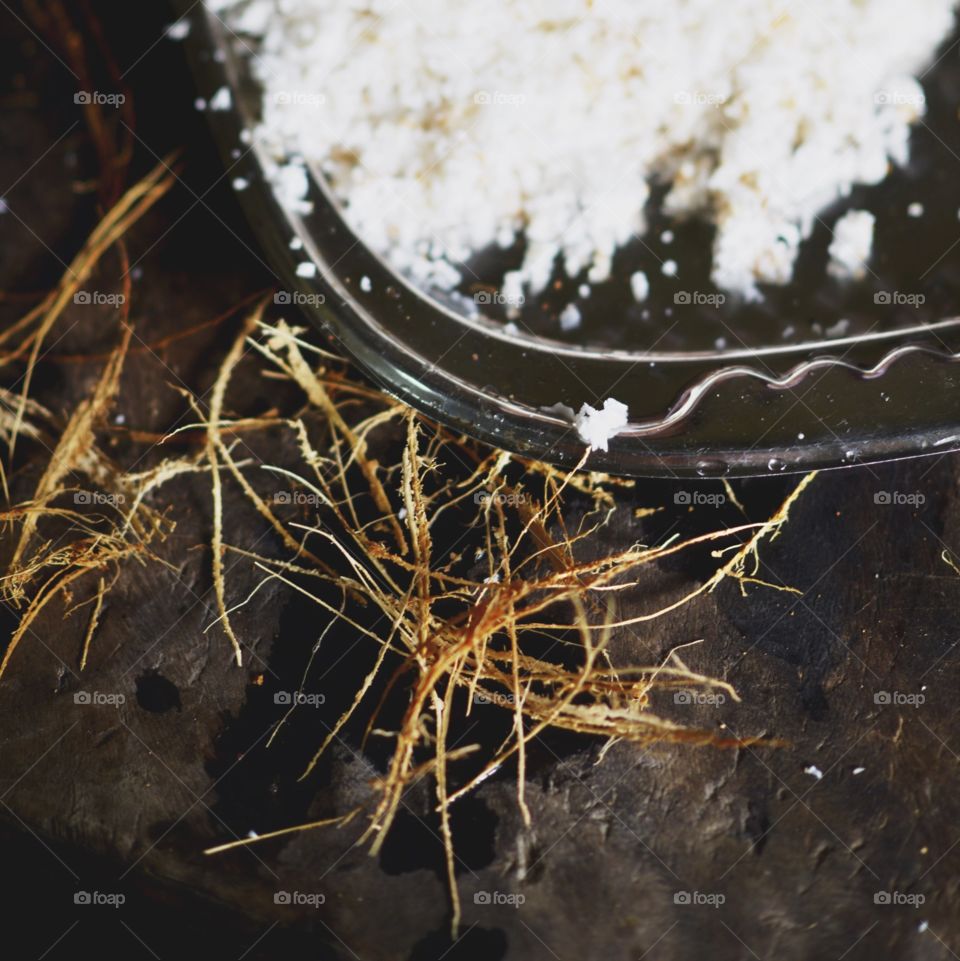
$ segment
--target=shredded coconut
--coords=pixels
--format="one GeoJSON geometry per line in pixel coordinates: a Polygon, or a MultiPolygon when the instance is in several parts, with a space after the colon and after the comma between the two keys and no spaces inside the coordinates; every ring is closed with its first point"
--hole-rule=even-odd
{"type": "Polygon", "coordinates": [[[860,210],[852,210],[843,216],[834,227],[833,238],[829,248],[830,262],[828,266],[828,272],[839,279],[862,279],[865,274],[873,243],[875,218],[872,213],[860,210]]]}
{"type": "Polygon", "coordinates": [[[598,410],[584,403],[574,419],[574,425],[581,439],[593,450],[607,451],[609,441],[628,425],[628,409],[626,405],[612,398],[608,398],[604,403],[602,408],[598,410]]]}
{"type": "Polygon", "coordinates": [[[758,284],[785,284],[819,211],[848,194],[854,184],[875,184],[908,158],[910,125],[925,113],[924,93],[916,79],[954,24],[952,0],[815,0],[789,5],[777,0],[516,0],[407,0],[206,0],[234,31],[257,42],[251,63],[264,89],[263,122],[254,136],[276,157],[277,169],[267,172],[282,201],[300,213],[305,211],[306,163],[318,165],[345,206],[348,220],[361,239],[417,282],[451,289],[461,281],[460,263],[485,248],[524,239],[523,258],[510,286],[536,294],[547,286],[558,263],[568,276],[599,283],[609,278],[615,250],[645,232],[644,210],[655,178],[669,185],[663,212],[673,217],[705,216],[716,224],[712,276],[718,287],[751,299],[762,296],[758,284]]]}

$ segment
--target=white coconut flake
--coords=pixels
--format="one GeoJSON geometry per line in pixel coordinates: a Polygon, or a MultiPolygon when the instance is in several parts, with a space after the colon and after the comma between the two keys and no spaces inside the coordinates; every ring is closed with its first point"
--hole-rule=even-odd
{"type": "Polygon", "coordinates": [[[174,41],[181,41],[185,39],[189,36],[191,29],[191,24],[188,19],[184,18],[170,24],[166,29],[165,36],[174,41]]]}
{"type": "Polygon", "coordinates": [[[815,765],[810,765],[804,768],[804,773],[813,777],[819,781],[824,777],[823,772],[815,765]]]}
{"type": "Polygon", "coordinates": [[[838,220],[834,227],[833,237],[828,250],[829,258],[828,273],[840,280],[862,279],[865,275],[873,244],[875,223],[875,216],[868,211],[858,210],[851,210],[838,220]]]}
{"type": "Polygon", "coordinates": [[[317,267],[313,262],[305,261],[297,265],[296,272],[297,276],[310,279],[315,277],[317,273],[317,267]]]}
{"type": "Polygon", "coordinates": [[[824,332],[827,337],[832,338],[837,338],[845,336],[849,331],[851,323],[848,318],[840,318],[835,324],[826,328],[824,332]]]}
{"type": "Polygon", "coordinates": [[[630,280],[631,291],[634,299],[638,302],[643,302],[648,298],[650,287],[647,275],[641,271],[637,271],[631,275],[630,280]]]}
{"type": "Polygon", "coordinates": [[[359,285],[361,290],[366,293],[372,292],[372,280],[367,276],[365,275],[361,277],[359,285]]]}
{"type": "Polygon", "coordinates": [[[225,86],[219,89],[209,101],[209,109],[213,111],[226,111],[232,108],[232,95],[230,89],[225,86]]]}
{"type": "Polygon", "coordinates": [[[580,437],[591,450],[607,451],[610,440],[624,429],[628,423],[628,409],[626,405],[612,398],[607,398],[599,411],[584,402],[574,419],[574,425],[580,437]]]}
{"type": "Polygon", "coordinates": [[[579,308],[573,303],[567,305],[559,315],[559,321],[560,327],[563,332],[570,332],[580,327],[582,320],[582,316],[579,308]]]}
{"type": "Polygon", "coordinates": [[[914,202],[908,206],[907,211],[909,217],[914,218],[919,218],[923,216],[924,212],[924,207],[922,203],[914,202]]]}

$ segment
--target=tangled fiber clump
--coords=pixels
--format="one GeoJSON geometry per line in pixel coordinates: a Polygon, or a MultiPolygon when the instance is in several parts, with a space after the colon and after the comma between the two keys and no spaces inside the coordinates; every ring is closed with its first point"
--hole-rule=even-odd
{"type": "MultiPolygon", "coordinates": [[[[320,741],[304,777],[351,721],[391,744],[389,760],[366,805],[320,825],[366,817],[366,838],[377,852],[393,823],[405,790],[426,776],[435,784],[456,927],[459,911],[449,807],[509,761],[515,765],[518,804],[527,823],[532,819],[524,795],[526,754],[530,742],[550,728],[647,745],[659,741],[722,746],[756,743],[677,723],[654,713],[650,695],[657,689],[704,687],[737,696],[728,684],[690,670],[675,650],[658,664],[624,664],[610,652],[611,639],[636,624],[661,619],[726,580],[758,585],[759,545],[777,536],[813,474],[803,478],[771,518],[692,537],[604,552],[597,536],[633,482],[582,471],[567,472],[490,448],[430,421],[374,387],[293,316],[279,316],[267,291],[230,306],[210,324],[236,327],[216,362],[211,390],[179,388],[192,420],[151,441],[113,423],[124,367],[133,352],[156,349],[156,334],[138,314],[137,292],[130,278],[125,236],[178,182],[173,160],[165,160],[132,187],[117,189],[125,164],[112,164],[101,182],[102,216],[55,288],[0,333],[0,488],[4,530],[0,592],[19,619],[0,662],[0,677],[16,668],[16,654],[41,612],[59,603],[65,617],[85,612],[84,642],[77,664],[85,669],[105,600],[126,564],[171,564],[157,549],[177,526],[178,504],[167,492],[175,478],[199,474],[209,481],[210,566],[220,629],[238,666],[244,657],[244,606],[263,585],[280,583],[317,603],[320,624],[340,623],[370,652],[347,709],[320,741]],[[48,362],[49,342],[75,295],[110,260],[122,276],[111,349],[101,358],[94,388],[65,420],[34,397],[35,374],[48,362]],[[636,589],[638,572],[671,556],[716,543],[714,573],[681,598],[624,619],[618,615],[618,598],[636,589]],[[510,731],[494,750],[459,740],[477,701],[500,708],[510,731]],[[280,390],[277,406],[246,411],[247,400],[231,390],[241,364],[280,390]],[[154,450],[144,469],[121,468],[111,457],[104,439],[119,430],[154,450]],[[233,542],[229,532],[251,517],[273,535],[260,552],[233,542]],[[41,468],[29,497],[14,496],[8,479],[26,455],[41,468]],[[256,587],[244,597],[231,587],[225,557],[257,573],[256,587]],[[254,453],[257,439],[282,437],[292,455],[276,463],[254,453]],[[398,723],[381,728],[383,700],[399,692],[404,706],[398,723]],[[184,435],[192,439],[185,454],[165,455],[184,435]],[[235,518],[238,498],[250,516],[235,518]]],[[[91,128],[104,156],[120,149],[94,115],[91,128]]]]}

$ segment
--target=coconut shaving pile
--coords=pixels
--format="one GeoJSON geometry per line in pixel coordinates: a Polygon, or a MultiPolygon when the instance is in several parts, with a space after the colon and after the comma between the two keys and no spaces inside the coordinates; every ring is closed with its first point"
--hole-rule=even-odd
{"type": "MultiPolygon", "coordinates": [[[[255,136],[278,158],[277,179],[288,204],[302,203],[306,162],[324,171],[357,234],[418,283],[452,289],[463,281],[462,263],[486,248],[525,242],[522,264],[502,281],[507,304],[545,289],[557,267],[586,284],[608,280],[615,250],[645,233],[645,209],[655,182],[668,184],[664,212],[675,217],[704,216],[716,224],[712,276],[718,288],[748,298],[761,297],[760,284],[785,284],[820,211],[860,184],[875,184],[908,159],[910,126],[924,114],[924,95],[917,79],[954,25],[953,0],[810,0],[801,4],[775,0],[516,0],[407,0],[207,0],[255,50],[254,69],[264,88],[264,119],[255,136]]],[[[870,257],[861,228],[855,243],[840,246],[870,257]]],[[[858,276],[863,265],[851,264],[845,273],[858,276]]]]}

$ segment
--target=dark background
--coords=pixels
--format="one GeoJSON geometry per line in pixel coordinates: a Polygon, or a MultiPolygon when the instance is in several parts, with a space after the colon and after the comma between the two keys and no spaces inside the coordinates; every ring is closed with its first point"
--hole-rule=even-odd
{"type": "MultiPolygon", "coordinates": [[[[176,488],[177,531],[164,547],[173,567],[128,565],[108,598],[88,669],[77,672],[85,622],[52,603],[25,638],[0,686],[0,826],[7,880],[0,908],[5,957],[53,959],[86,951],[132,958],[540,959],[835,958],[948,959],[960,951],[960,875],[957,609],[960,579],[942,557],[956,548],[960,518],[955,456],[819,475],[797,504],[781,536],[762,550],[761,578],[801,589],[802,595],[725,584],[671,616],[614,638],[617,659],[647,663],[688,640],[705,639],[683,653],[691,668],[731,681],[744,701],[694,707],[656,704],[668,716],[740,735],[766,734],[784,741],[780,748],[611,747],[577,736],[548,736],[531,755],[527,794],[534,819],[528,832],[519,818],[511,769],[490,780],[458,808],[454,823],[464,920],[458,942],[449,941],[449,905],[429,787],[412,791],[379,859],[355,845],[363,824],[311,831],[209,859],[200,852],[213,843],[340,813],[363,794],[380,758],[361,755],[347,737],[310,780],[296,780],[332,717],[299,717],[269,751],[263,743],[281,714],[271,694],[297,683],[323,624],[317,609],[278,587],[260,592],[238,623],[254,657],[238,670],[214,619],[209,567],[210,488],[202,479],[176,488]],[[82,690],[123,693],[122,708],[77,705],[72,695],[82,690]],[[125,894],[123,907],[74,905],[78,890],[125,894]],[[325,895],[320,908],[276,904],[278,890],[325,895]],[[523,906],[475,904],[479,890],[525,895],[523,906]],[[876,504],[883,491],[923,495],[920,506],[876,504]],[[725,898],[721,906],[675,903],[683,890],[725,898]]],[[[160,435],[190,418],[176,384],[202,395],[240,323],[233,305],[276,284],[238,210],[198,110],[181,49],[161,36],[170,16],[164,5],[99,2],[69,8],[91,54],[96,90],[130,89],[133,114],[110,120],[115,144],[131,144],[129,182],[180,147],[179,184],[128,238],[135,279],[132,318],[144,346],[202,324],[199,333],[132,356],[124,376],[111,452],[126,465],[151,457],[121,425],[160,435]]],[[[36,27],[37,7],[4,4],[0,16],[0,192],[10,209],[0,215],[0,316],[8,324],[58,278],[97,220],[104,193],[103,160],[73,98],[80,80],[57,35],[36,27]]],[[[68,307],[37,370],[33,393],[64,420],[95,383],[103,361],[74,359],[112,346],[116,323],[68,307]]],[[[732,505],[682,513],[673,505],[677,484],[647,481],[619,494],[620,508],[596,547],[605,549],[743,521],[732,505]],[[639,506],[661,510],[638,520],[639,506]]],[[[620,600],[624,617],[667,603],[706,578],[717,562],[706,554],[665,563],[620,600]]],[[[768,518],[799,478],[777,478],[734,485],[750,518],[768,518]]],[[[9,474],[13,500],[29,498],[43,465],[24,452],[9,474]]],[[[318,683],[330,690],[357,682],[350,663],[324,666],[318,683]]],[[[269,398],[269,388],[252,378],[247,392],[252,406],[269,398]]],[[[253,526],[228,532],[237,542],[263,535],[253,526]]],[[[20,613],[6,607],[3,628],[11,631],[20,613]]],[[[344,649],[356,639],[337,628],[344,649]]]]}

